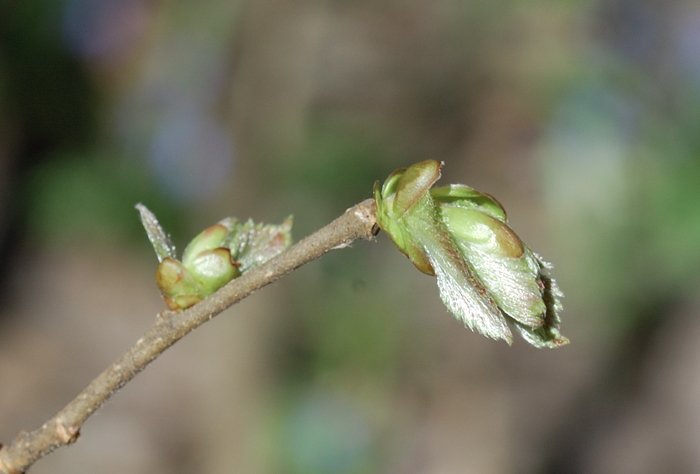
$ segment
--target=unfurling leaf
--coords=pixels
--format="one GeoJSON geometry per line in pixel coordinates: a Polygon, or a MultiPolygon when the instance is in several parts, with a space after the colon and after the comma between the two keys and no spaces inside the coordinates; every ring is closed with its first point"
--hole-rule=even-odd
{"type": "Polygon", "coordinates": [[[558,347],[569,342],[559,331],[562,293],[547,271],[552,267],[525,245],[508,225],[505,210],[494,198],[464,185],[451,185],[430,189],[440,176],[441,162],[429,160],[393,172],[381,187],[376,182],[374,190],[379,225],[391,238],[400,250],[423,272],[437,277],[441,298],[449,310],[469,327],[491,338],[512,342],[512,335],[508,322],[531,344],[537,347],[558,347]]]}
{"type": "Polygon", "coordinates": [[[291,244],[291,232],[292,220],[291,216],[280,225],[255,224],[250,220],[244,224],[233,218],[227,218],[204,230],[187,245],[181,262],[176,259],[175,249],[153,214],[143,204],[137,204],[142,222],[160,262],[156,275],[156,282],[169,309],[174,310],[184,309],[200,301],[246,271],[267,261],[280,253],[291,244]]]}
{"type": "Polygon", "coordinates": [[[250,219],[231,234],[230,245],[233,256],[241,265],[241,271],[244,272],[265,262],[279,253],[291,244],[291,230],[293,218],[289,216],[281,225],[255,224],[250,219]]]}

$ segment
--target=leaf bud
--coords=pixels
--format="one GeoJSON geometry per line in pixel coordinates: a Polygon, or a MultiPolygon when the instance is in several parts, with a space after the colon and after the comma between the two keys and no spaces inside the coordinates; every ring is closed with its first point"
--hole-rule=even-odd
{"type": "Polygon", "coordinates": [[[202,251],[186,265],[198,287],[198,293],[202,298],[208,296],[231,280],[241,275],[239,268],[240,264],[232,260],[230,249],[220,247],[214,249],[202,251]]]}
{"type": "Polygon", "coordinates": [[[389,235],[399,249],[423,272],[437,277],[441,298],[449,310],[469,327],[495,339],[505,339],[510,345],[512,337],[508,322],[531,344],[537,347],[558,347],[569,342],[559,332],[562,293],[548,273],[551,266],[528,248],[507,224],[506,212],[499,202],[491,196],[459,183],[430,189],[440,176],[441,162],[430,160],[393,172],[381,187],[375,182],[374,192],[379,226],[389,235]]]}
{"type": "Polygon", "coordinates": [[[182,263],[188,268],[193,260],[198,257],[201,252],[217,248],[222,247],[230,233],[230,229],[220,223],[206,229],[192,239],[183,252],[182,263]]]}
{"type": "Polygon", "coordinates": [[[174,310],[184,309],[197,303],[249,269],[262,264],[280,253],[291,244],[291,233],[292,219],[290,215],[281,225],[255,224],[250,220],[244,224],[233,218],[226,218],[198,234],[186,247],[181,262],[175,258],[175,248],[153,214],[143,204],[137,204],[142,223],[161,263],[156,271],[156,281],[169,309],[174,310]]]}
{"type": "Polygon", "coordinates": [[[178,261],[166,256],[161,262],[158,267],[156,274],[156,282],[162,294],[169,309],[174,310],[182,309],[190,306],[203,299],[199,296],[197,285],[193,277],[184,265],[178,261]]]}

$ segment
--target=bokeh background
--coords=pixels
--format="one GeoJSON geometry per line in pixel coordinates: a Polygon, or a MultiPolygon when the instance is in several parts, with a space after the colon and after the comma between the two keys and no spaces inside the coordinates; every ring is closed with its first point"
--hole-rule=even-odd
{"type": "Polygon", "coordinates": [[[323,257],[230,309],[171,348],[84,424],[81,441],[36,463],[31,473],[457,474],[462,473],[700,473],[700,41],[700,4],[694,0],[300,0],[294,1],[0,0],[0,441],[9,442],[20,429],[34,429],[63,406],[140,336],[163,306],[153,280],[157,262],[132,206],[141,201],[152,209],[181,248],[196,232],[228,215],[276,223],[293,213],[297,240],[325,224],[352,205],[371,196],[372,184],[397,168],[429,158],[444,160],[443,183],[461,182],[499,197],[522,240],[555,264],[555,276],[566,295],[563,330],[573,343],[559,350],[536,350],[519,339],[510,347],[466,330],[441,306],[435,280],[417,272],[384,235],[323,257]]]}

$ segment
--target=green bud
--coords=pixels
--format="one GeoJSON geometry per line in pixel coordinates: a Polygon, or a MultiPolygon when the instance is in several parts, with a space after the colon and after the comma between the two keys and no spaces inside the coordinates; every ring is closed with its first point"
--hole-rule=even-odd
{"type": "Polygon", "coordinates": [[[375,183],[375,197],[379,226],[387,232],[400,250],[407,255],[419,270],[437,277],[441,298],[449,310],[469,327],[495,339],[503,339],[511,343],[512,335],[507,323],[512,324],[526,340],[537,347],[556,347],[569,342],[558,332],[561,292],[546,272],[550,266],[527,247],[507,224],[505,211],[495,198],[463,185],[452,185],[429,189],[440,176],[440,162],[430,160],[393,172],[379,191],[379,184],[375,183]]]}
{"type": "Polygon", "coordinates": [[[504,257],[519,258],[523,255],[524,249],[519,237],[504,223],[478,210],[447,205],[441,205],[440,208],[443,220],[447,225],[450,232],[455,236],[458,243],[468,242],[487,252],[500,255],[504,257]]]}
{"type": "Polygon", "coordinates": [[[291,232],[292,220],[291,216],[280,225],[255,224],[250,220],[244,224],[233,218],[227,218],[201,232],[189,243],[184,252],[182,262],[176,260],[175,249],[155,217],[145,206],[137,204],[141,219],[158,257],[161,262],[156,273],[156,281],[169,309],[174,310],[184,309],[200,301],[246,271],[265,262],[280,253],[291,244],[291,232]]]}
{"type": "Polygon", "coordinates": [[[204,230],[198,235],[188,244],[183,253],[182,263],[189,268],[193,260],[198,257],[199,254],[204,251],[222,247],[230,232],[229,228],[219,223],[204,230]]]}
{"type": "Polygon", "coordinates": [[[397,182],[394,194],[393,213],[396,218],[400,218],[402,216],[416,204],[420,201],[432,186],[440,177],[440,163],[433,160],[428,160],[414,165],[402,172],[397,182]]]}
{"type": "Polygon", "coordinates": [[[415,213],[427,206],[432,206],[430,202],[425,202],[426,195],[429,199],[428,191],[434,182],[440,178],[440,163],[431,160],[415,164],[408,169],[399,169],[392,173],[385,182],[380,191],[379,182],[375,183],[374,192],[378,221],[381,228],[388,234],[395,244],[415,265],[422,272],[431,275],[436,275],[424,247],[417,243],[403,221],[406,213],[410,211],[415,213]]]}
{"type": "Polygon", "coordinates": [[[192,276],[198,287],[198,293],[200,297],[205,297],[213,293],[234,278],[238,277],[241,273],[239,269],[240,264],[232,260],[230,250],[226,248],[219,247],[214,249],[202,251],[186,266],[192,276]]]}
{"type": "Polygon", "coordinates": [[[193,277],[184,265],[176,260],[166,257],[161,261],[156,273],[156,282],[164,298],[169,309],[174,310],[183,309],[194,304],[202,299],[199,295],[197,285],[193,277]]]}
{"type": "Polygon", "coordinates": [[[475,209],[491,216],[505,223],[507,220],[506,212],[502,205],[493,197],[486,193],[479,192],[468,186],[460,184],[452,184],[450,185],[434,188],[430,190],[431,196],[438,202],[463,208],[475,209]]]}

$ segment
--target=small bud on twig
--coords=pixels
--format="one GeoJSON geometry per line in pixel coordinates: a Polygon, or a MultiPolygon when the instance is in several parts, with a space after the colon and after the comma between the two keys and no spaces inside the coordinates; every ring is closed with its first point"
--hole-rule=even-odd
{"type": "Polygon", "coordinates": [[[187,245],[181,262],[176,259],[175,249],[153,214],[142,203],[135,206],[139,211],[144,227],[160,261],[156,274],[156,281],[169,309],[178,310],[187,308],[197,303],[246,271],[267,261],[281,252],[291,244],[291,233],[292,219],[290,215],[280,226],[255,224],[250,220],[243,224],[232,218],[227,218],[201,232],[187,245]]]}

